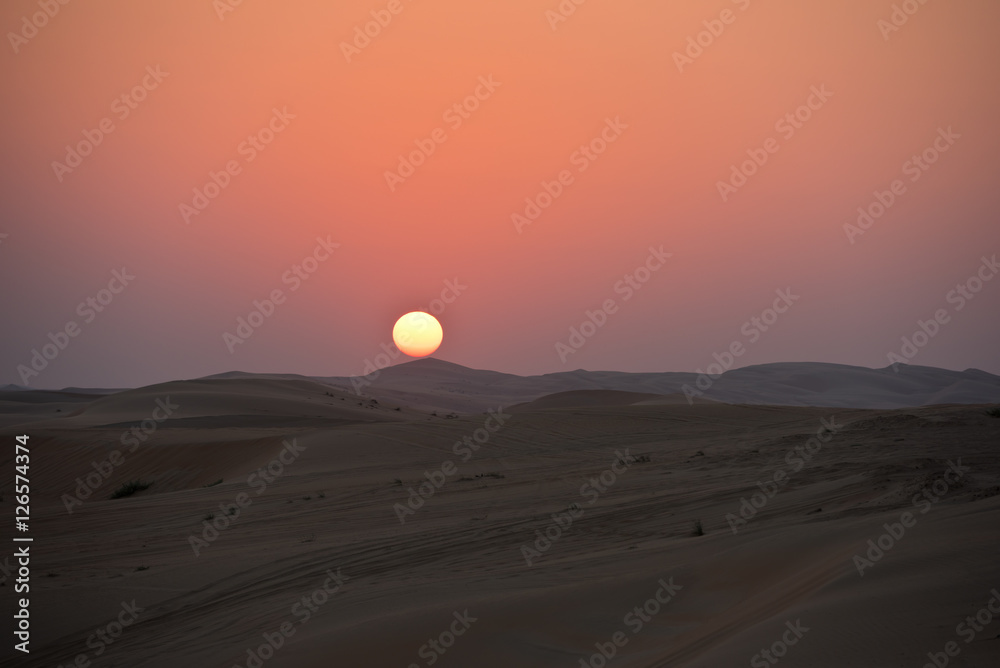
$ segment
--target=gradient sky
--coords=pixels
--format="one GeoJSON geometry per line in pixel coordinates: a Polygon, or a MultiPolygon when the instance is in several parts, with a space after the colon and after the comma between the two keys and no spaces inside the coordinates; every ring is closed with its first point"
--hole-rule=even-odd
{"type": "Polygon", "coordinates": [[[387,25],[348,61],[342,44],[393,2],[373,0],[263,2],[247,0],[220,15],[224,0],[68,2],[35,33],[23,23],[40,10],[37,1],[12,0],[0,6],[3,176],[0,188],[0,383],[23,383],[17,370],[72,320],[80,330],[29,383],[30,387],[131,386],[233,370],[331,375],[359,375],[391,339],[392,324],[404,312],[427,307],[455,280],[464,287],[440,315],[446,337],[436,356],[469,366],[526,374],[585,368],[636,371],[695,371],[737,340],[748,345],[737,366],[777,361],[825,361],[877,367],[940,308],[949,317],[912,363],[999,373],[1000,280],[988,282],[960,311],[946,296],[1000,249],[997,126],[1000,4],[990,0],[926,3],[890,33],[893,1],[590,0],[556,23],[559,0],[401,0],[387,25]],[[610,297],[619,308],[583,347],[561,360],[555,346],[610,297]],[[229,348],[222,337],[276,288],[286,299],[247,341],[229,348]],[[865,233],[850,240],[844,227],[898,178],[906,190],[865,233]],[[511,218],[565,169],[573,181],[536,220],[518,229],[511,218]],[[801,298],[754,342],[741,328],[787,288],[801,298]],[[179,208],[231,161],[239,171],[205,209],[186,221],[179,208]],[[724,202],[717,184],[770,140],[777,151],[724,202]],[[627,302],[614,285],[646,261],[651,246],[673,254],[627,302]],[[434,153],[391,191],[384,174],[439,128],[434,153]],[[100,292],[123,266],[136,278],[89,322],[77,305],[100,292]],[[69,173],[52,166],[104,119],[115,128],[69,173]],[[296,290],[282,276],[314,251],[319,237],[339,246],[296,290]],[[950,127],[953,139],[916,182],[904,165],[950,127]],[[809,101],[814,87],[832,92],[791,135],[776,122],[809,101]],[[627,125],[592,163],[576,151],[602,134],[608,119],[627,125]],[[260,152],[240,144],[272,122],[276,108],[292,115],[260,152]],[[709,28],[702,52],[679,68],[676,54],[709,28]],[[116,100],[145,81],[151,88],[131,110],[116,100]],[[444,113],[479,91],[467,119],[444,113]]]}

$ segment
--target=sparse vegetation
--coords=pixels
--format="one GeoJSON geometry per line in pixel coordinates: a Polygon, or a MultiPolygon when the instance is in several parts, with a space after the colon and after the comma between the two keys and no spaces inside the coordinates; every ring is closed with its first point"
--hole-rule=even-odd
{"type": "Polygon", "coordinates": [[[151,486],[152,483],[147,483],[141,480],[137,479],[126,482],[122,484],[112,492],[110,499],[117,499],[130,496],[137,492],[147,489],[151,486]]]}
{"type": "Polygon", "coordinates": [[[394,484],[397,486],[402,486],[403,483],[401,479],[397,478],[394,479],[394,484]]]}
{"type": "Polygon", "coordinates": [[[149,568],[150,567],[142,565],[144,566],[140,566],[135,569],[136,572],[142,571],[149,570],[149,568]]]}
{"type": "Polygon", "coordinates": [[[618,465],[625,466],[629,466],[633,464],[644,463],[650,463],[651,459],[650,455],[640,455],[638,456],[630,456],[627,458],[619,458],[616,463],[618,465]]]}
{"type": "Polygon", "coordinates": [[[205,486],[206,487],[212,487],[221,484],[223,481],[222,477],[216,481],[205,486]]]}
{"type": "Polygon", "coordinates": [[[210,521],[213,520],[215,516],[214,513],[209,513],[203,518],[205,522],[206,521],[210,521]]]}
{"type": "Polygon", "coordinates": [[[986,411],[986,414],[991,417],[996,418],[1000,418],[1000,407],[997,407],[986,411]]]}
{"type": "Polygon", "coordinates": [[[699,518],[695,523],[692,533],[693,536],[704,536],[705,534],[704,530],[703,525],[699,518]]]}
{"type": "Polygon", "coordinates": [[[458,479],[461,481],[473,481],[479,479],[490,478],[501,479],[505,478],[505,475],[501,473],[482,473],[471,477],[469,476],[464,476],[458,479]]]}

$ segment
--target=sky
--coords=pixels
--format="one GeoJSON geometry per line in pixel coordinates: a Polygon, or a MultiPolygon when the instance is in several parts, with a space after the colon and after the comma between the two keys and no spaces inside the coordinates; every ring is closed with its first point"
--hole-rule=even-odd
{"type": "Polygon", "coordinates": [[[992,1],[758,0],[507,0],[175,1],[162,3],[11,0],[0,5],[2,106],[0,213],[0,385],[131,387],[234,370],[315,375],[355,375],[407,359],[391,347],[393,323],[407,311],[429,310],[440,318],[445,340],[434,356],[472,367],[527,375],[571,370],[678,371],[790,361],[832,362],[880,368],[897,362],[999,373],[1000,272],[998,85],[1000,4],[992,1]]]}

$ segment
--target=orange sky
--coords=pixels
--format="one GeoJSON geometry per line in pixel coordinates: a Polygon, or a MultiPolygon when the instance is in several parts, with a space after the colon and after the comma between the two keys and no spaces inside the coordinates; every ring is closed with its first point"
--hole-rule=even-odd
{"type": "Polygon", "coordinates": [[[380,352],[400,314],[427,306],[456,280],[461,287],[440,316],[446,338],[437,356],[470,366],[527,374],[582,368],[689,371],[704,367],[735,341],[749,342],[741,326],[772,304],[775,290],[788,288],[801,297],[738,361],[738,365],[801,359],[886,367],[888,355],[941,307],[952,316],[912,363],[1000,372],[996,343],[1000,282],[989,283],[959,311],[945,297],[998,251],[997,125],[1000,5],[989,0],[926,3],[891,32],[892,2],[588,0],[557,22],[558,0],[271,2],[247,0],[223,13],[224,0],[70,2],[29,28],[39,2],[16,0],[2,4],[3,174],[0,196],[0,307],[3,311],[0,383],[24,383],[18,369],[72,320],[82,328],[28,385],[134,385],[232,370],[353,375],[380,352]],[[584,345],[561,359],[556,346],[610,297],[618,308],[584,345]],[[251,336],[232,346],[223,336],[277,289],[285,299],[251,336]],[[137,277],[88,323],[77,305],[98,293],[123,266],[137,277]],[[628,301],[614,286],[646,261],[651,246],[673,254],[628,301]],[[897,178],[905,188],[886,213],[859,236],[844,231],[897,178]],[[719,186],[749,153],[768,159],[723,201],[719,186]],[[953,138],[925,171],[903,166],[950,128],[953,138]],[[529,225],[512,222],[544,188],[560,194],[529,225]],[[434,149],[406,179],[385,177],[421,145],[434,149]],[[74,168],[58,167],[86,133],[101,140],[74,168]],[[213,173],[224,186],[196,216],[188,213],[213,173]],[[344,48],[367,23],[386,21],[362,48],[344,48]],[[314,272],[290,278],[308,255],[314,272]],[[579,152],[593,141],[600,155],[579,152]]]}

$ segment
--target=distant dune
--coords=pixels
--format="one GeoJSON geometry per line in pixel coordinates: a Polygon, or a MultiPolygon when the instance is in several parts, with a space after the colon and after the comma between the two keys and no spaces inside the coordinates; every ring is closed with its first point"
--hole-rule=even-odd
{"type": "MultiPolygon", "coordinates": [[[[676,390],[677,374],[623,374],[581,371],[525,379],[429,360],[388,369],[364,397],[320,379],[242,374],[167,383],[101,396],[64,392],[0,393],[0,415],[8,433],[30,433],[33,531],[45,539],[32,546],[32,666],[71,665],[80,654],[98,658],[87,640],[119,618],[124,600],[143,610],[93,665],[157,668],[216,666],[287,668],[426,666],[428,638],[439,638],[458,619],[474,619],[467,633],[451,639],[435,667],[540,668],[604,665],[598,653],[619,633],[626,639],[608,668],[716,668],[747,665],[799,623],[806,636],[788,650],[781,666],[919,666],[956,637],[955,625],[984,606],[997,586],[997,527],[1000,520],[1000,421],[984,406],[942,406],[881,410],[748,404],[781,400],[863,402],[965,400],[995,391],[995,376],[910,367],[895,373],[830,365],[771,365],[733,371],[721,392],[749,403],[735,405],[698,398],[693,406],[676,390]],[[300,602],[330,582],[331,573],[344,575],[344,585],[306,615],[300,602]],[[295,630],[265,662],[249,658],[285,623],[295,630]],[[111,493],[130,480],[149,486],[121,499],[111,493]],[[641,626],[623,621],[638,605],[648,612],[641,626]],[[502,414],[471,414],[477,404],[494,408],[510,405],[502,414]],[[904,511],[918,519],[891,536],[904,511]]],[[[995,666],[1000,641],[996,622],[963,649],[958,665],[995,666]]],[[[0,501],[11,508],[13,475],[0,501]]],[[[3,462],[13,471],[13,447],[3,462]]]]}
{"type": "MultiPolygon", "coordinates": [[[[389,367],[369,377],[310,377],[293,374],[259,374],[234,371],[190,381],[173,387],[212,389],[205,402],[196,400],[205,410],[218,405],[229,384],[250,380],[265,381],[257,403],[262,411],[277,410],[265,388],[321,388],[345,397],[369,400],[373,398],[393,406],[406,406],[416,410],[469,413],[533,402],[550,395],[560,395],[533,406],[568,406],[567,402],[579,402],[583,405],[625,400],[628,395],[642,395],[627,403],[697,403],[704,401],[738,404],[885,409],[950,404],[1000,404],[1000,377],[973,368],[961,372],[930,367],[899,365],[898,371],[823,363],[770,363],[731,370],[715,378],[682,372],[642,373],[579,370],[533,376],[524,376],[470,368],[430,357],[389,367]],[[590,391],[626,393],[614,400],[615,395],[586,395],[590,391]]],[[[141,398],[145,389],[123,391],[70,388],[61,391],[24,389],[16,385],[0,389],[0,425],[4,424],[3,414],[22,404],[62,401],[68,405],[106,395],[106,407],[141,398]]],[[[156,392],[171,391],[170,384],[156,385],[156,392]]],[[[240,403],[246,409],[247,396],[240,403]]]]}
{"type": "Polygon", "coordinates": [[[661,395],[610,390],[576,390],[546,395],[533,401],[515,405],[509,408],[513,413],[522,410],[534,410],[548,408],[561,408],[595,406],[625,406],[659,399],[661,395]]]}
{"type": "Polygon", "coordinates": [[[499,405],[514,405],[552,394],[588,390],[608,390],[659,395],[685,395],[719,402],[792,406],[819,406],[853,408],[899,408],[951,403],[964,404],[1000,403],[1000,377],[973,369],[960,372],[928,367],[899,365],[898,373],[890,367],[879,369],[824,363],[776,363],[752,366],[729,371],[714,379],[690,372],[638,373],[580,370],[526,377],[489,371],[476,370],[436,359],[422,359],[387,368],[369,378],[328,377],[317,380],[368,395],[435,409],[474,412],[499,405]]]}

